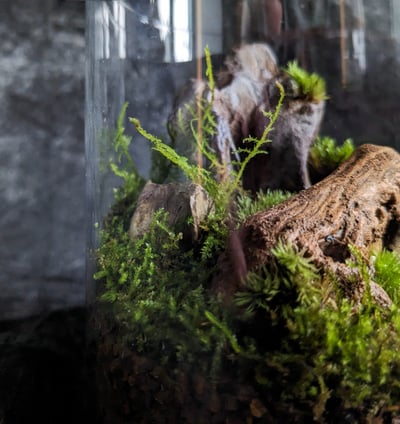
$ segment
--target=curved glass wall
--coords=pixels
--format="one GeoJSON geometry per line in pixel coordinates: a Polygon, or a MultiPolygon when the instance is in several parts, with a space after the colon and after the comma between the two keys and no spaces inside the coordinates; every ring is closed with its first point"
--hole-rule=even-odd
{"type": "MultiPolygon", "coordinates": [[[[212,147],[228,170],[233,168],[243,152],[237,145],[236,132],[247,135],[261,130],[242,118],[256,113],[264,125],[276,118],[271,138],[280,131],[285,144],[285,119],[291,120],[283,111],[279,118],[261,115],[252,103],[247,109],[241,90],[245,91],[257,106],[274,109],[279,103],[279,91],[267,81],[293,61],[310,73],[316,73],[325,80],[327,97],[319,110],[314,99],[309,99],[303,114],[312,113],[317,117],[311,124],[305,119],[297,136],[300,144],[309,136],[312,143],[317,134],[332,137],[340,144],[350,137],[356,146],[366,143],[400,148],[400,0],[269,0],[99,0],[87,2],[86,144],[89,233],[88,300],[95,304],[98,286],[103,299],[98,317],[100,382],[108,422],[217,422],[286,422],[273,419],[291,413],[272,404],[275,394],[270,390],[265,398],[260,397],[268,382],[250,366],[241,372],[243,363],[253,363],[256,348],[264,348],[264,341],[255,347],[250,342],[260,328],[240,322],[238,331],[248,331],[246,337],[237,338],[228,327],[232,316],[217,317],[212,299],[193,333],[192,320],[203,305],[189,303],[194,299],[181,291],[178,298],[167,297],[178,289],[174,282],[163,292],[164,274],[149,266],[149,262],[171,264],[182,254],[182,261],[188,260],[188,251],[176,239],[164,241],[165,227],[145,227],[151,234],[142,245],[136,243],[131,224],[120,218],[129,206],[121,196],[124,175],[111,166],[128,152],[139,175],[145,181],[151,180],[161,186],[146,185],[142,199],[140,220],[145,221],[152,205],[146,202],[157,190],[177,204],[188,196],[191,210],[191,224],[196,223],[201,212],[197,202],[201,195],[193,188],[170,194],[165,187],[174,179],[161,166],[144,131],[138,132],[133,124],[139,122],[146,132],[170,145],[174,145],[174,131],[180,131],[184,142],[189,140],[181,124],[193,132],[189,155],[197,148],[201,126],[195,126],[200,118],[196,107],[212,98],[210,74],[206,75],[210,59],[218,93],[236,85],[211,111],[219,118],[218,131],[225,134],[226,144],[212,147]],[[121,258],[117,240],[126,238],[129,230],[133,241],[127,259],[121,258]],[[170,247],[171,258],[151,250],[158,239],[170,247]],[[92,255],[100,243],[103,249],[97,258],[101,266],[95,283],[92,277],[98,270],[92,255]],[[153,296],[160,291],[170,300],[158,310],[160,299],[153,296]],[[195,332],[199,344],[188,347],[181,339],[191,340],[195,332]],[[244,380],[230,380],[233,367],[244,380]],[[255,371],[258,381],[248,385],[246,380],[255,371]],[[176,314],[176,326],[166,327],[176,314]],[[136,302],[132,307],[125,301],[128,296],[136,302]],[[109,226],[116,221],[123,224],[116,229],[109,226]],[[105,239],[100,237],[103,227],[108,232],[105,239]],[[174,345],[172,341],[179,332],[181,338],[174,345]],[[220,104],[229,97],[229,108],[220,104]],[[201,374],[208,365],[212,374],[201,374]],[[130,283],[129,290],[120,289],[130,283]],[[203,333],[211,327],[215,332],[203,333]],[[183,251],[174,250],[178,244],[183,251]]],[[[286,150],[281,155],[269,152],[275,171],[286,174],[280,179],[268,172],[266,178],[247,174],[247,183],[254,192],[261,188],[280,188],[279,181],[284,181],[282,188],[306,189],[310,183],[307,171],[308,144],[299,154],[286,150]],[[293,175],[300,180],[293,186],[287,182],[293,175]],[[282,156],[293,161],[292,165],[283,164],[282,156]]],[[[335,398],[325,384],[336,384],[338,380],[321,381],[312,373],[310,386],[300,392],[305,399],[316,403],[304,422],[321,408],[337,408],[346,417],[346,400],[335,398]]],[[[180,268],[170,279],[180,281],[182,274],[191,275],[192,283],[217,264],[216,258],[209,258],[193,275],[191,266],[180,268]]],[[[232,278],[241,273],[241,254],[233,236],[227,244],[237,263],[231,270],[232,278]]],[[[191,256],[203,259],[205,248],[196,228],[191,256]]],[[[299,87],[282,77],[286,95],[296,97],[299,87]]],[[[271,358],[268,377],[286,376],[284,368],[275,367],[271,358]]],[[[206,231],[217,231],[219,226],[234,229],[222,221],[206,231]]],[[[335,236],[329,234],[324,242],[333,244],[335,236]]],[[[336,422],[332,415],[324,415],[326,422],[336,422]]],[[[208,161],[196,156],[199,167],[208,161]]],[[[282,335],[270,328],[273,339],[282,335]]],[[[193,296],[204,296],[200,289],[193,296]]],[[[166,266],[165,276],[172,270],[166,266]]]]}

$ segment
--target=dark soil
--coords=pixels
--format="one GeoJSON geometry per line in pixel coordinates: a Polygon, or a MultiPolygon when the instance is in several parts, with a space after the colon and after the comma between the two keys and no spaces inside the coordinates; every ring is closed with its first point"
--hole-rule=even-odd
{"type": "Polygon", "coordinates": [[[45,424],[98,423],[95,391],[93,357],[89,349],[87,333],[87,311],[83,309],[73,309],[51,313],[18,321],[0,322],[0,424],[17,424],[38,423],[45,424]]]}

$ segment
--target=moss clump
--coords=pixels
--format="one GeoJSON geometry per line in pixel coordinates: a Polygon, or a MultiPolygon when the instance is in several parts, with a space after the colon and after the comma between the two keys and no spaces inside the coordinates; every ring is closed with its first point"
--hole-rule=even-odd
{"type": "Polygon", "coordinates": [[[204,326],[205,320],[204,309],[215,310],[218,301],[205,296],[206,284],[213,270],[213,264],[203,262],[193,250],[182,254],[179,247],[181,236],[170,231],[166,225],[166,216],[161,209],[155,216],[149,231],[141,239],[131,240],[123,224],[124,218],[116,218],[111,223],[112,230],[106,229],[103,233],[102,244],[98,251],[99,270],[94,277],[103,281],[104,289],[99,298],[100,302],[109,302],[112,306],[112,314],[126,343],[133,345],[137,353],[143,353],[150,356],[158,355],[162,363],[172,358],[190,361],[191,357],[195,358],[203,352],[213,352],[215,332],[204,326]]]}
{"type": "Polygon", "coordinates": [[[376,272],[375,278],[377,283],[382,286],[396,304],[400,303],[399,293],[400,271],[400,259],[398,253],[397,253],[384,250],[376,255],[374,265],[376,272]]]}
{"type": "MultiPolygon", "coordinates": [[[[274,249],[272,262],[261,271],[250,275],[234,301],[235,308],[227,307],[208,289],[215,270],[215,258],[205,257],[197,248],[182,254],[179,249],[180,235],[172,232],[165,226],[165,213],[158,212],[149,232],[139,240],[129,240],[122,216],[116,217],[103,235],[103,241],[98,253],[99,272],[96,277],[104,281],[104,290],[100,300],[106,304],[112,331],[107,336],[114,352],[132,360],[132,369],[113,377],[140,390],[146,390],[135,385],[136,369],[144,361],[152,363],[146,371],[147,384],[154,379],[153,373],[161,373],[168,387],[172,409],[182,407],[174,394],[181,383],[195,373],[202,382],[204,392],[197,396],[198,407],[206,409],[206,421],[216,417],[205,394],[213,390],[216,397],[228,395],[238,399],[245,386],[253,395],[234,413],[246,420],[250,403],[257,398],[275,420],[292,419],[294,414],[299,422],[337,422],[350,414],[360,422],[396,408],[400,399],[400,338],[400,309],[396,302],[390,310],[379,308],[367,294],[357,307],[342,296],[332,277],[322,275],[303,254],[292,247],[281,243],[274,249]],[[234,384],[235,390],[226,386],[227,379],[234,384]]],[[[375,257],[376,271],[372,278],[390,283],[392,297],[398,300],[400,260],[394,253],[385,252],[375,257]],[[390,266],[395,270],[391,275],[390,266]]],[[[370,267],[355,251],[354,265],[363,276],[370,267]]],[[[130,407],[132,416],[139,417],[144,411],[145,405],[134,398],[130,407]]],[[[182,396],[189,405],[199,383],[191,382],[182,396]]],[[[152,409],[167,411],[154,400],[158,396],[149,388],[152,409]]],[[[194,417],[185,419],[179,422],[196,422],[194,417]]]]}
{"type": "MultiPolygon", "coordinates": [[[[245,309],[244,315],[253,326],[255,317],[260,321],[260,310],[264,321],[263,327],[273,329],[278,337],[273,344],[273,348],[266,347],[261,360],[254,361],[255,377],[260,386],[277,394],[276,402],[308,411],[316,422],[336,422],[347,413],[352,412],[357,423],[397,406],[400,399],[400,358],[397,352],[400,347],[399,335],[400,315],[399,304],[394,304],[390,310],[382,309],[372,302],[368,292],[357,307],[341,295],[330,278],[320,276],[317,269],[299,252],[286,245],[278,244],[274,251],[274,260],[263,273],[251,276],[247,282],[245,291],[237,294],[236,303],[245,309]]],[[[398,297],[400,280],[396,270],[388,279],[381,270],[391,264],[398,271],[400,263],[398,256],[388,251],[376,258],[379,268],[374,276],[378,280],[384,278],[391,281],[394,297],[398,297]]],[[[359,262],[361,257],[355,251],[354,264],[363,275],[368,264],[359,262]]]]}
{"type": "Polygon", "coordinates": [[[304,69],[300,67],[296,61],[292,61],[294,62],[289,62],[287,66],[284,70],[287,75],[295,81],[298,86],[299,91],[301,96],[310,101],[319,102],[327,99],[325,80],[316,73],[309,73],[304,69]]]}
{"type": "Polygon", "coordinates": [[[340,145],[337,144],[336,140],[328,136],[319,136],[311,147],[309,152],[308,163],[310,170],[311,177],[313,181],[318,181],[325,177],[335,170],[336,168],[351,156],[355,149],[353,141],[351,139],[347,139],[340,145]]]}
{"type": "Polygon", "coordinates": [[[246,218],[260,211],[265,210],[286,200],[292,196],[292,193],[286,191],[278,190],[267,190],[267,192],[258,192],[254,198],[245,193],[241,193],[236,200],[236,204],[237,208],[236,215],[239,223],[243,222],[246,218]]]}
{"type": "Polygon", "coordinates": [[[340,147],[333,138],[326,136],[324,137],[317,137],[316,141],[310,149],[309,158],[310,164],[316,169],[329,169],[331,172],[351,156],[355,148],[352,139],[346,139],[340,147]]]}

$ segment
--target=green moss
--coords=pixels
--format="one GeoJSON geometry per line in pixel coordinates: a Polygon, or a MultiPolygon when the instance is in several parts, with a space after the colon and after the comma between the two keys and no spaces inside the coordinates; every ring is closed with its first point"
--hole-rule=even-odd
{"type": "MultiPolygon", "coordinates": [[[[341,402],[345,409],[355,409],[371,417],[382,408],[397,404],[400,399],[400,358],[397,352],[400,347],[399,333],[400,310],[397,304],[389,311],[378,307],[367,295],[359,307],[344,299],[331,282],[326,281],[301,253],[289,246],[280,244],[274,251],[274,259],[270,267],[261,274],[253,275],[248,279],[245,290],[237,295],[236,301],[239,306],[246,308],[245,316],[253,323],[255,316],[260,321],[260,309],[265,315],[265,328],[277,327],[275,334],[281,334],[273,349],[266,348],[253,365],[256,370],[255,379],[268,390],[275,390],[280,400],[295,405],[308,404],[313,409],[314,417],[320,422],[328,407],[328,402],[341,402]]],[[[388,265],[394,261],[386,255],[378,260],[388,265]]],[[[399,288],[392,285],[394,297],[398,297],[399,288]]],[[[365,265],[358,262],[359,258],[353,258],[360,269],[365,265]]]]}
{"type": "MultiPolygon", "coordinates": [[[[396,302],[390,310],[379,308],[367,295],[358,307],[345,299],[330,278],[322,275],[303,254],[289,245],[280,243],[274,248],[272,262],[260,272],[251,274],[242,289],[235,297],[236,310],[226,307],[208,289],[215,270],[215,259],[206,258],[194,250],[182,254],[179,250],[180,234],[176,235],[166,227],[165,214],[161,211],[156,216],[149,232],[139,240],[130,240],[120,220],[113,222],[112,231],[106,229],[98,255],[99,271],[97,275],[106,285],[100,301],[110,304],[112,320],[117,326],[119,343],[162,363],[171,371],[183,365],[202,373],[216,384],[228,368],[232,379],[253,387],[261,399],[267,399],[278,408],[291,407],[319,421],[331,411],[331,405],[341,404],[339,415],[354,409],[364,416],[372,417],[384,408],[397,405],[400,400],[400,359],[398,353],[400,346],[400,310],[396,302]]],[[[399,262],[397,257],[387,252],[375,260],[377,271],[373,279],[390,282],[392,298],[398,299],[398,289],[392,277],[398,277],[399,262]],[[397,266],[391,275],[390,267],[394,262],[397,266]]],[[[353,265],[361,273],[370,266],[354,249],[353,265]]]]}
{"type": "Polygon", "coordinates": [[[182,235],[171,232],[166,225],[166,215],[161,209],[155,216],[149,231],[141,239],[131,240],[123,224],[123,217],[117,218],[103,231],[101,245],[97,253],[98,271],[94,277],[103,282],[103,289],[98,300],[110,304],[113,319],[118,326],[120,342],[135,347],[135,351],[157,357],[163,363],[173,362],[179,360],[197,364],[204,372],[210,372],[208,361],[201,362],[202,355],[207,354],[212,356],[215,345],[221,343],[220,339],[224,339],[217,328],[211,328],[205,314],[207,310],[212,312],[223,322],[225,318],[218,300],[208,294],[206,288],[213,272],[215,263],[203,260],[192,250],[183,254],[180,250],[179,241],[182,235]]]}
{"type": "Polygon", "coordinates": [[[342,163],[350,157],[354,151],[355,148],[352,139],[346,139],[342,145],[337,145],[337,142],[333,138],[326,136],[322,137],[318,137],[310,149],[308,161],[309,165],[313,171],[321,175],[326,176],[338,167],[342,163]]]}
{"type": "Polygon", "coordinates": [[[385,250],[383,250],[376,255],[374,266],[376,271],[375,277],[376,283],[382,286],[396,304],[400,304],[399,292],[400,284],[400,257],[398,253],[385,250]]]}
{"type": "MultiPolygon", "coordinates": [[[[254,200],[241,193],[239,182],[240,168],[228,185],[221,188],[208,171],[191,164],[158,139],[145,132],[138,121],[133,120],[140,133],[150,140],[154,148],[182,169],[189,178],[204,184],[218,206],[202,228],[203,234],[199,244],[184,252],[180,250],[181,233],[175,234],[167,225],[167,214],[161,210],[156,214],[148,232],[140,238],[133,240],[128,235],[129,221],[141,183],[129,159],[125,159],[125,165],[113,164],[111,169],[125,181],[117,196],[117,202],[105,223],[97,255],[98,271],[95,277],[102,283],[98,301],[104,306],[105,319],[111,321],[113,341],[126,356],[128,351],[150,358],[164,366],[170,380],[177,379],[182,368],[191,373],[201,373],[216,391],[220,381],[231,381],[251,389],[253,398],[262,399],[276,416],[287,416],[291,410],[305,422],[339,422],[354,411],[365,421],[390,408],[396,409],[400,401],[400,323],[399,294],[400,262],[397,255],[385,251],[375,256],[374,272],[371,259],[366,259],[351,245],[349,249],[352,256],[348,262],[366,282],[367,292],[358,306],[344,298],[333,276],[326,275],[312,264],[306,253],[280,241],[273,250],[271,262],[261,270],[250,274],[235,297],[233,305],[226,306],[210,289],[217,267],[217,259],[225,247],[229,229],[227,221],[235,216],[235,224],[242,221],[248,216],[286,199],[290,194],[278,192],[259,193],[254,200]],[[368,293],[370,278],[382,285],[395,302],[390,309],[383,309],[373,303],[368,293]],[[232,211],[230,202],[235,194],[238,206],[232,211]]],[[[340,150],[333,148],[330,141],[325,141],[319,153],[320,162],[327,155],[336,164],[349,155],[350,146],[340,150]]],[[[114,144],[122,159],[127,156],[130,140],[125,137],[120,118],[114,144]]],[[[257,153],[273,126],[268,126],[261,140],[250,140],[249,157],[257,153]]]]}
{"type": "Polygon", "coordinates": [[[242,193],[237,197],[236,202],[236,208],[237,206],[236,215],[239,223],[243,222],[246,218],[260,211],[263,211],[288,199],[293,195],[289,192],[278,190],[268,190],[265,192],[258,192],[254,198],[248,194],[242,193]]]}
{"type": "Polygon", "coordinates": [[[132,138],[126,135],[124,126],[124,122],[128,103],[125,103],[122,108],[118,118],[113,141],[114,150],[116,155],[116,159],[110,159],[109,165],[112,172],[123,180],[121,187],[115,191],[116,200],[119,201],[133,196],[139,192],[144,185],[144,181],[137,171],[136,167],[129,151],[129,148],[132,138]]]}
{"type": "Polygon", "coordinates": [[[284,70],[297,84],[300,91],[301,96],[305,98],[310,101],[320,102],[328,98],[326,91],[325,80],[321,77],[315,73],[310,73],[305,70],[298,65],[296,61],[292,61],[294,62],[289,62],[287,66],[284,70]]]}

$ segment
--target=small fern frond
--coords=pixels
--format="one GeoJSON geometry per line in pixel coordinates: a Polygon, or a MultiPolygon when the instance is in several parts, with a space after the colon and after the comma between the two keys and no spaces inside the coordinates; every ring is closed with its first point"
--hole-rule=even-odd
{"type": "Polygon", "coordinates": [[[186,176],[188,178],[192,181],[197,182],[200,178],[202,173],[207,171],[201,170],[195,165],[191,165],[186,157],[180,155],[171,147],[162,141],[162,140],[146,131],[141,125],[139,120],[135,118],[129,118],[130,122],[133,123],[140,135],[141,135],[149,141],[150,141],[154,149],[160,153],[171,162],[175,165],[179,167],[186,176]]]}
{"type": "Polygon", "coordinates": [[[243,159],[237,172],[235,172],[234,183],[232,187],[232,193],[229,193],[232,195],[235,190],[240,186],[243,175],[245,170],[248,166],[250,161],[256,156],[260,154],[265,154],[264,145],[270,142],[267,137],[270,132],[272,131],[276,121],[277,120],[282,107],[285,94],[283,86],[279,82],[275,82],[279,90],[280,94],[279,100],[274,112],[263,112],[265,115],[270,117],[268,125],[265,128],[261,137],[259,138],[249,137],[244,140],[245,143],[249,142],[253,144],[253,148],[249,149],[249,153],[243,159]]]}

